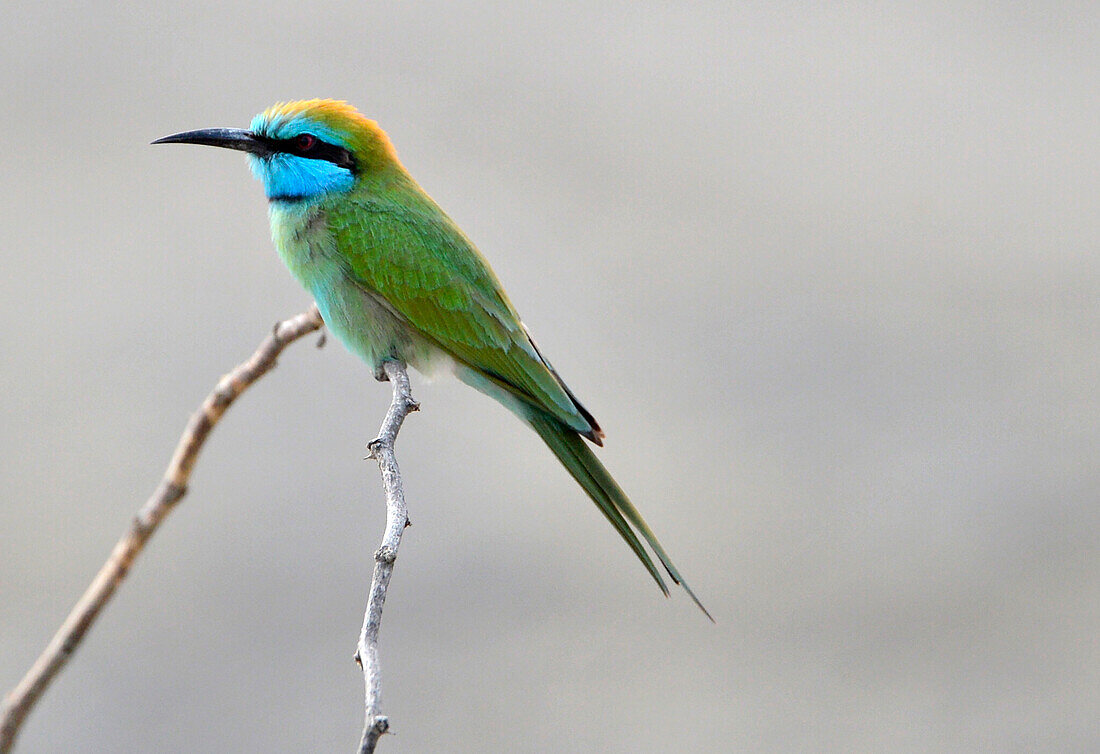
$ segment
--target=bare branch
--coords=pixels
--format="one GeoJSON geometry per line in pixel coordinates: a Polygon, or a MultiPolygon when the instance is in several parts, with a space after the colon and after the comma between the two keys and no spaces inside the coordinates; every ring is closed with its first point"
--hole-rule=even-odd
{"type": "Polygon", "coordinates": [[[0,754],[9,754],[21,725],[35,704],[75,651],[100,612],[110,599],[155,530],[186,493],[189,478],[206,438],[235,399],[274,366],[279,355],[289,344],[322,327],[324,323],[316,307],[312,306],[308,311],[277,324],[251,357],[223,377],[188,422],[160,484],[135,517],[96,576],[38,659],[17,686],[7,695],[0,710],[0,754]]]}
{"type": "Polygon", "coordinates": [[[378,462],[385,491],[387,511],[386,527],[380,548],[376,551],[372,582],[355,657],[363,670],[365,685],[365,723],[359,749],[359,754],[372,754],[380,737],[389,730],[389,719],[381,713],[381,679],[377,644],[383,607],[403,531],[409,523],[400,472],[395,456],[394,445],[401,426],[408,413],[419,409],[419,404],[412,398],[409,380],[405,367],[398,362],[387,361],[382,364],[382,371],[393,385],[393,398],[377,438],[368,444],[369,456],[378,462]]]}

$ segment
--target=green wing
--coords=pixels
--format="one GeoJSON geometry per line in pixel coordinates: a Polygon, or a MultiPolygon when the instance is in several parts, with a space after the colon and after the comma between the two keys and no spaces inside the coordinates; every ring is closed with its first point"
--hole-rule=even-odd
{"type": "Polygon", "coordinates": [[[381,298],[422,335],[468,368],[457,376],[510,407],[534,428],[625,540],[666,595],[666,585],[637,533],[646,539],[673,580],[684,587],[706,615],[710,615],[685,582],[636,508],[577,433],[599,443],[603,432],[538,351],[486,261],[459,228],[424,193],[404,194],[401,202],[354,197],[329,213],[329,226],[335,236],[336,247],[353,279],[365,290],[381,298]]]}
{"type": "Polygon", "coordinates": [[[366,290],[381,297],[417,331],[460,362],[472,368],[526,402],[541,409],[598,443],[603,435],[594,419],[580,404],[536,348],[490,267],[470,240],[425,194],[415,206],[372,199],[352,199],[338,210],[330,211],[329,222],[340,254],[354,279],[366,290]]]}

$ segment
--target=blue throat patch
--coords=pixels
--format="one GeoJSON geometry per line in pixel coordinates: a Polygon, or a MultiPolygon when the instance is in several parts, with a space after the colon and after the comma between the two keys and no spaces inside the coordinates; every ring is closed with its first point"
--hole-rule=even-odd
{"type": "Polygon", "coordinates": [[[326,193],[351,190],[355,179],[350,170],[323,159],[312,159],[284,153],[278,153],[267,157],[248,156],[253,175],[263,183],[267,198],[272,201],[296,201],[310,199],[326,193]]]}
{"type": "MultiPolygon", "coordinates": [[[[354,184],[355,176],[350,170],[323,159],[314,159],[281,152],[267,157],[248,156],[253,175],[263,183],[268,201],[301,201],[319,197],[325,193],[348,191],[354,184]]],[[[277,118],[270,121],[262,114],[255,117],[250,125],[251,132],[276,140],[292,139],[305,133],[309,133],[326,142],[346,147],[342,136],[328,126],[305,117],[277,118]]]]}

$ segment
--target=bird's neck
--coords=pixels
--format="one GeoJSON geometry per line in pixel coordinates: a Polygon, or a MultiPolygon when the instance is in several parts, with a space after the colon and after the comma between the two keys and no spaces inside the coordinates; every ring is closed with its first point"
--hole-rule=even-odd
{"type": "Polygon", "coordinates": [[[352,188],[346,191],[335,191],[291,201],[277,199],[269,201],[269,215],[273,242],[281,258],[297,279],[309,290],[313,291],[318,284],[324,284],[317,276],[327,274],[324,268],[338,264],[338,253],[330,226],[330,218],[346,213],[351,205],[361,203],[398,205],[406,209],[431,201],[418,185],[398,163],[392,169],[360,175],[352,188]]]}

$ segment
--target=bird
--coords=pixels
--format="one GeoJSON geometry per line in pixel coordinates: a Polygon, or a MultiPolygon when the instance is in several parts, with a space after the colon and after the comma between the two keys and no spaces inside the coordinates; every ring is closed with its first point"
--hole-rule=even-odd
{"type": "Polygon", "coordinates": [[[713,618],[686,582],[644,519],[589,445],[603,446],[604,432],[535,343],[492,269],[472,241],[417,183],[401,163],[391,141],[379,125],[342,100],[314,99],[276,103],[253,118],[248,129],[212,128],[177,133],[151,142],[206,145],[246,152],[253,175],[261,181],[268,201],[271,234],[276,251],[297,281],[312,295],[328,329],[382,380],[384,361],[393,360],[428,375],[449,371],[461,381],[501,403],[536,432],[639,559],[667,598],[670,589],[641,540],[646,541],[672,581],[681,586],[709,619],[713,618]]]}

